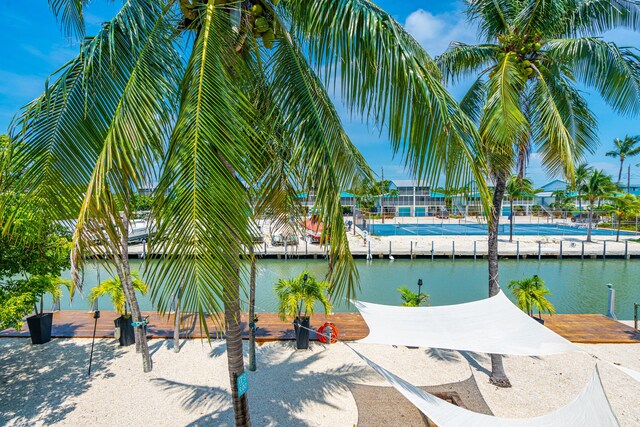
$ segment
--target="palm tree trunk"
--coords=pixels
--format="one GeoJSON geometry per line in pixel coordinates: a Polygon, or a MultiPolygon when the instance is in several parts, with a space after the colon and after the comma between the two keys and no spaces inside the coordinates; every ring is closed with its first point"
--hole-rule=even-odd
{"type": "Polygon", "coordinates": [[[587,242],[592,242],[591,236],[592,222],[593,206],[593,202],[590,202],[590,208],[588,218],[588,227],[587,242]]]}
{"type": "Polygon", "coordinates": [[[619,170],[618,181],[616,182],[620,183],[621,181],[621,174],[622,174],[624,158],[621,157],[620,162],[620,166],[619,170]]]}
{"type": "Polygon", "coordinates": [[[514,219],[513,204],[513,200],[514,199],[510,198],[510,231],[509,242],[512,242],[513,240],[513,227],[514,219]]]}
{"type": "MultiPolygon", "coordinates": [[[[495,185],[491,213],[491,217],[488,226],[488,258],[489,280],[489,297],[494,296],[500,291],[498,269],[498,239],[499,223],[502,207],[502,201],[504,196],[506,185],[506,177],[495,173],[494,177],[495,185]]],[[[500,387],[512,387],[504,369],[501,355],[490,354],[492,370],[490,378],[490,383],[500,387]]]]}
{"type": "Polygon", "coordinates": [[[249,307],[249,321],[250,325],[249,332],[249,371],[256,371],[257,367],[256,365],[255,344],[256,331],[255,306],[255,300],[256,268],[256,262],[253,247],[250,247],[250,260],[251,264],[250,269],[250,284],[249,307]]]}
{"type": "Polygon", "coordinates": [[[239,397],[236,378],[244,373],[243,345],[242,341],[241,328],[239,292],[240,286],[239,268],[237,259],[228,259],[234,266],[234,275],[231,279],[233,286],[225,290],[224,304],[225,308],[225,329],[228,365],[230,376],[232,398],[236,425],[238,427],[247,427],[251,426],[247,396],[246,392],[243,396],[239,397]]]}
{"type": "Polygon", "coordinates": [[[173,349],[175,353],[180,353],[180,340],[181,318],[182,314],[181,313],[181,304],[182,290],[182,286],[179,287],[178,294],[175,300],[174,326],[173,343],[173,349]]]}
{"type": "MultiPolygon", "coordinates": [[[[133,285],[130,269],[128,255],[128,229],[129,225],[127,217],[123,215],[123,225],[124,231],[121,236],[120,249],[121,253],[113,258],[117,259],[116,263],[120,265],[119,272],[121,281],[125,295],[127,301],[131,310],[132,317],[134,322],[142,322],[142,316],[133,285]]],[[[136,352],[142,354],[143,369],[144,373],[151,372],[153,366],[149,350],[146,334],[146,328],[142,326],[134,327],[136,347],[136,352]]]]}

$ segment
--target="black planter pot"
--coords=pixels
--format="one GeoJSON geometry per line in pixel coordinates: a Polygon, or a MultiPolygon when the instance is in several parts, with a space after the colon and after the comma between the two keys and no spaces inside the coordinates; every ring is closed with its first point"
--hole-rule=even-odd
{"type": "Polygon", "coordinates": [[[27,318],[27,322],[33,344],[43,344],[51,340],[52,322],[53,313],[45,313],[41,315],[35,315],[27,318]]]}
{"type": "Polygon", "coordinates": [[[131,345],[135,343],[135,339],[134,328],[132,325],[132,316],[127,317],[121,316],[114,320],[115,326],[120,328],[120,335],[119,340],[120,346],[127,346],[131,345]]]}
{"type": "Polygon", "coordinates": [[[296,318],[294,321],[294,327],[296,338],[296,343],[297,349],[308,349],[309,347],[310,317],[304,317],[302,318],[296,318]]]}

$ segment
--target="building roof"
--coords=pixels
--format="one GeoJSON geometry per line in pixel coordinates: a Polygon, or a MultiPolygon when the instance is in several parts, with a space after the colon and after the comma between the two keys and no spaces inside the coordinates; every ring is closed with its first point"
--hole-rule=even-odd
{"type": "Polygon", "coordinates": [[[564,181],[557,179],[552,181],[551,181],[541,187],[544,191],[547,191],[552,192],[558,190],[563,190],[567,188],[568,183],[564,181]]]}
{"type": "Polygon", "coordinates": [[[414,180],[391,180],[392,183],[398,187],[428,187],[428,185],[426,184],[420,184],[418,181],[414,180]]]}

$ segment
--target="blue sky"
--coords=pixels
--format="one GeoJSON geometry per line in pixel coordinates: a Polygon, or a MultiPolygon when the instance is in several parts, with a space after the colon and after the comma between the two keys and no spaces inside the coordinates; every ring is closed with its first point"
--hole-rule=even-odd
{"type": "MultiPolygon", "coordinates": [[[[0,24],[3,30],[0,36],[0,57],[4,59],[0,64],[0,132],[5,132],[14,114],[20,107],[34,98],[43,90],[47,76],[75,56],[78,48],[78,42],[64,38],[59,27],[48,8],[46,0],[0,0],[0,24]]],[[[476,37],[475,29],[466,22],[461,1],[415,0],[377,0],[378,5],[390,12],[434,57],[443,52],[451,41],[475,42],[476,37]]],[[[385,133],[353,119],[338,105],[347,132],[351,138],[377,173],[384,167],[386,178],[408,178],[400,158],[393,159],[385,133]]],[[[618,161],[603,155],[611,149],[613,138],[640,134],[640,120],[617,116],[595,95],[587,92],[587,98],[599,121],[600,146],[595,154],[587,160],[598,169],[605,169],[609,174],[617,175],[618,161]]],[[[87,9],[86,18],[89,34],[95,33],[102,22],[108,20],[115,12],[120,1],[94,0],[87,9]]],[[[638,45],[638,34],[622,30],[607,34],[605,38],[624,46],[638,45]]],[[[553,178],[545,175],[534,152],[527,172],[537,185],[541,185],[553,178]]],[[[631,182],[640,182],[640,167],[634,167],[640,160],[640,156],[631,160],[632,168],[631,182]]],[[[463,83],[449,89],[459,99],[467,87],[463,83]]],[[[626,181],[626,169],[623,176],[626,181]]]]}

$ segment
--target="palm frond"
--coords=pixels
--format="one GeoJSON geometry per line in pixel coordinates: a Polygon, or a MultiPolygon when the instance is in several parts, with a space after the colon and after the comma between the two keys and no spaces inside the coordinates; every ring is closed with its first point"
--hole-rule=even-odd
{"type": "Polygon", "coordinates": [[[618,28],[625,28],[636,31],[640,30],[640,2],[633,0],[591,0],[587,1],[581,1],[571,9],[568,17],[565,21],[565,27],[562,34],[573,37],[584,35],[598,36],[608,31],[618,28]]]}
{"type": "Polygon", "coordinates": [[[569,68],[574,75],[586,85],[597,90],[609,106],[617,112],[630,116],[640,114],[640,57],[636,48],[619,47],[615,44],[596,38],[579,38],[575,39],[556,39],[549,41],[546,55],[553,60],[569,68]]]}
{"type": "Polygon", "coordinates": [[[497,55],[500,51],[498,46],[490,44],[480,45],[470,45],[457,42],[452,42],[448,50],[436,58],[438,66],[443,75],[445,82],[455,84],[458,80],[478,75],[484,68],[497,62],[497,55]]]}
{"type": "Polygon", "coordinates": [[[84,8],[89,2],[89,0],[48,0],[49,6],[54,14],[60,21],[65,35],[72,37],[80,38],[84,36],[85,32],[84,8]]]}
{"type": "Polygon", "coordinates": [[[476,123],[479,123],[482,114],[487,92],[487,86],[484,75],[480,75],[473,83],[460,101],[460,107],[463,112],[476,123]]]}
{"type": "Polygon", "coordinates": [[[492,0],[465,0],[468,21],[476,21],[480,23],[479,30],[479,35],[487,41],[494,40],[498,34],[504,34],[510,31],[510,24],[517,14],[517,10],[515,2],[508,2],[492,0]]]}
{"type": "Polygon", "coordinates": [[[526,137],[529,131],[529,124],[522,111],[520,94],[525,86],[525,81],[521,71],[518,67],[517,59],[513,53],[507,53],[501,62],[492,71],[487,82],[487,98],[480,124],[480,132],[487,152],[491,153],[492,162],[500,162],[499,166],[495,164],[491,167],[503,170],[511,170],[514,154],[514,144],[526,137]]]}
{"type": "Polygon", "coordinates": [[[295,165],[297,175],[304,177],[303,190],[314,190],[316,197],[314,208],[324,225],[323,231],[330,242],[332,296],[339,299],[345,292],[348,298],[353,296],[357,279],[357,271],[352,259],[344,226],[340,194],[343,189],[352,188],[371,176],[371,171],[362,156],[348,138],[333,105],[320,81],[308,64],[301,51],[290,36],[285,36],[279,43],[269,64],[269,71],[271,75],[273,100],[277,104],[286,120],[282,130],[290,145],[291,155],[290,164],[295,165]]]}
{"type": "Polygon", "coordinates": [[[408,169],[419,180],[437,180],[442,172],[451,184],[469,181],[472,171],[479,177],[484,162],[475,145],[477,133],[474,125],[460,110],[455,101],[442,85],[440,72],[434,62],[419,44],[387,13],[368,0],[337,1],[321,0],[295,0],[282,3],[292,24],[292,33],[302,36],[315,69],[328,81],[339,82],[341,96],[349,109],[377,125],[380,129],[387,128],[390,142],[394,151],[402,154],[408,169]]]}
{"type": "Polygon", "coordinates": [[[222,309],[221,297],[238,299],[239,295],[226,295],[236,289],[239,268],[244,271],[237,258],[244,248],[252,244],[250,232],[250,195],[242,182],[253,182],[255,168],[250,161],[257,156],[254,140],[258,139],[253,127],[253,119],[258,113],[242,91],[244,79],[250,79],[229,40],[233,40],[234,34],[228,23],[228,14],[210,2],[200,13],[199,34],[194,43],[181,86],[180,111],[172,134],[157,191],[159,198],[154,209],[158,222],[157,236],[151,246],[171,257],[169,262],[149,264],[148,280],[164,284],[152,287],[151,297],[157,302],[159,311],[167,312],[173,296],[182,288],[181,304],[184,310],[199,313],[201,326],[206,330],[205,313],[213,314],[219,322],[222,309]]]}

